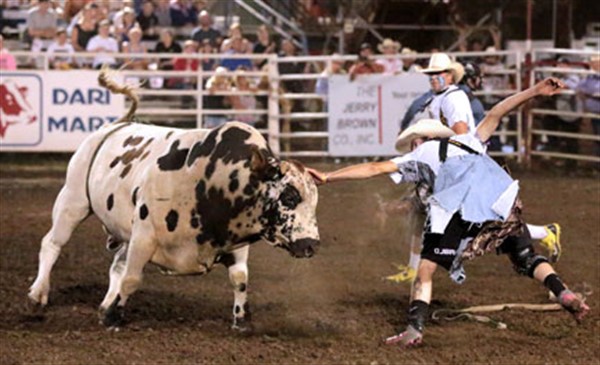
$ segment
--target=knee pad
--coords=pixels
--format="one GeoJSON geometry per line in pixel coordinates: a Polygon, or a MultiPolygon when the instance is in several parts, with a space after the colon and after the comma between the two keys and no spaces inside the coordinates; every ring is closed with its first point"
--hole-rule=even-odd
{"type": "Polygon", "coordinates": [[[535,253],[535,252],[531,246],[529,246],[517,251],[510,252],[509,255],[512,262],[516,271],[521,275],[526,275],[532,278],[534,271],[539,264],[546,262],[548,262],[547,258],[541,255],[535,253]]]}

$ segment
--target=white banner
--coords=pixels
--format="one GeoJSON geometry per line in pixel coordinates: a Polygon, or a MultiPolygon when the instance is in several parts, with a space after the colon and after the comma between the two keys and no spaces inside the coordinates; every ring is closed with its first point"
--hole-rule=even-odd
{"type": "MultiPolygon", "coordinates": [[[[98,71],[74,70],[72,71],[24,71],[2,72],[0,78],[0,151],[70,152],[75,150],[85,137],[102,126],[117,120],[124,114],[124,96],[112,94],[107,90],[99,86],[97,81],[98,71]]],[[[117,75],[115,81],[122,82],[117,75]]]]}
{"type": "Polygon", "coordinates": [[[396,138],[400,128],[400,123],[407,109],[414,100],[429,90],[429,81],[425,75],[418,73],[406,73],[398,75],[359,75],[354,81],[350,81],[348,75],[332,75],[329,79],[329,97],[328,101],[329,121],[329,153],[333,156],[386,156],[399,154],[394,147],[396,138]]]}

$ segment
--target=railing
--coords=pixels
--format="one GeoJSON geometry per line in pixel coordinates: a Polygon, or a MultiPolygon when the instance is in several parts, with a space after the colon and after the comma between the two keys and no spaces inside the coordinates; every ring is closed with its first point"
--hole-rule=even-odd
{"type": "MultiPolygon", "coordinates": [[[[137,92],[142,99],[137,115],[148,120],[169,124],[181,122],[183,126],[203,127],[206,115],[257,115],[266,119],[266,127],[259,130],[266,135],[274,152],[285,157],[330,157],[328,146],[329,141],[328,120],[330,116],[323,105],[323,95],[315,93],[310,86],[298,92],[283,91],[279,84],[291,81],[298,81],[309,84],[322,77],[321,70],[329,67],[335,58],[328,56],[278,57],[274,55],[179,54],[174,58],[221,60],[225,58],[238,59],[267,60],[267,66],[261,71],[245,71],[244,75],[255,79],[266,78],[268,87],[253,92],[226,91],[211,94],[204,86],[205,80],[217,73],[213,71],[205,71],[200,68],[196,71],[134,70],[125,69],[120,72],[127,79],[157,79],[190,78],[195,87],[191,89],[170,89],[159,87],[140,88],[137,92]],[[245,95],[249,94],[266,99],[264,107],[253,110],[211,109],[205,107],[204,99],[213,95],[222,96],[245,95]],[[280,75],[278,70],[281,63],[300,62],[312,65],[310,73],[286,74],[280,75]],[[189,104],[184,107],[158,102],[156,98],[175,98],[179,100],[187,97],[189,104]]],[[[560,132],[541,129],[534,122],[536,116],[551,115],[572,116],[586,118],[600,118],[600,115],[580,112],[567,112],[535,107],[526,113],[527,133],[524,133],[522,109],[512,112],[513,118],[505,118],[499,131],[495,133],[508,148],[490,153],[496,155],[517,158],[519,162],[530,156],[541,156],[578,159],[589,161],[600,161],[598,157],[578,154],[574,155],[558,151],[536,151],[533,144],[534,138],[547,137],[574,138],[586,141],[600,141],[599,137],[591,134],[560,132]]],[[[511,87],[501,90],[476,91],[478,97],[494,96],[505,97],[522,89],[521,80],[521,66],[523,58],[520,52],[500,51],[493,54],[510,60],[512,65],[503,69],[495,71],[494,75],[505,76],[512,79],[511,87]]],[[[588,75],[593,73],[586,70],[559,69],[551,67],[535,67],[530,74],[533,82],[540,73],[568,73],[588,75]]],[[[36,59],[38,68],[49,69],[48,57],[45,53],[13,52],[15,56],[29,60],[36,59]]],[[[174,54],[113,54],[116,59],[125,60],[130,58],[145,59],[153,62],[162,58],[173,58],[174,54]]],[[[467,57],[490,56],[488,52],[475,53],[452,53],[456,57],[467,57]]],[[[397,55],[398,58],[413,58],[425,61],[431,54],[411,55],[397,55]]],[[[591,53],[559,50],[545,50],[542,52],[556,52],[584,56],[591,53]]],[[[94,58],[94,53],[76,53],[71,56],[80,59],[94,58]]],[[[335,60],[354,61],[357,57],[350,55],[336,56],[335,60]]],[[[238,72],[228,72],[224,76],[234,77],[238,72]]],[[[538,58],[539,52],[533,52],[534,60],[538,58]]],[[[573,90],[567,90],[563,94],[573,94],[573,90]]]]}
{"type": "MultiPolygon", "coordinates": [[[[588,141],[598,144],[600,140],[600,135],[585,132],[587,125],[586,121],[590,119],[600,119],[600,114],[587,112],[578,107],[573,110],[561,110],[548,106],[538,106],[529,110],[527,117],[527,161],[531,162],[531,156],[596,162],[600,162],[600,157],[589,152],[594,150],[593,145],[590,149],[588,141]],[[557,130],[545,128],[539,120],[550,116],[563,117],[577,120],[571,121],[561,121],[554,119],[545,124],[560,129],[562,123],[571,123],[570,129],[575,129],[579,132],[557,130]],[[575,143],[577,151],[567,151],[566,148],[562,148],[556,143],[546,143],[551,138],[556,138],[556,141],[575,143]],[[545,144],[551,145],[552,150],[544,149],[545,144]],[[580,123],[578,126],[572,123],[580,123]]],[[[539,66],[559,56],[569,57],[574,61],[585,61],[588,57],[598,55],[598,51],[590,51],[559,49],[541,49],[532,51],[532,61],[534,65],[529,74],[531,84],[545,76],[554,75],[560,78],[574,75],[580,78],[596,74],[593,70],[558,67],[539,66]],[[546,55],[545,60],[541,58],[542,55],[546,55]]],[[[576,93],[574,90],[564,90],[560,95],[575,97],[576,93]]],[[[600,89],[594,97],[600,98],[600,89]]],[[[576,105],[580,104],[576,100],[576,105]]]]}

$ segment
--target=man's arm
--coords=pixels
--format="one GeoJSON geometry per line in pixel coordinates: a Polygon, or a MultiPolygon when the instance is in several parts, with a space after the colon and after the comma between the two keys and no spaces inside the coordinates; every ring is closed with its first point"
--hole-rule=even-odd
{"type": "Polygon", "coordinates": [[[377,176],[394,172],[396,172],[398,169],[395,163],[391,161],[384,161],[382,162],[374,162],[354,165],[331,172],[327,173],[310,168],[308,170],[318,184],[324,184],[329,182],[366,179],[377,176]]]}
{"type": "Polygon", "coordinates": [[[561,81],[555,78],[546,78],[546,79],[523,91],[513,95],[505,99],[493,107],[476,129],[476,132],[481,142],[486,142],[491,136],[498,126],[502,117],[512,110],[514,109],[524,102],[541,95],[550,96],[560,92],[565,86],[561,81]]]}

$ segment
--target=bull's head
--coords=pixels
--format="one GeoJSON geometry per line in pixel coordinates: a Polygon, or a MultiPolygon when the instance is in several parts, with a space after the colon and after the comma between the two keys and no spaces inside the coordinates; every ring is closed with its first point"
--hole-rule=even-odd
{"type": "Polygon", "coordinates": [[[318,191],[313,179],[300,163],[293,161],[279,161],[263,151],[255,150],[251,162],[252,171],[267,185],[264,208],[260,219],[264,227],[264,239],[271,244],[286,249],[294,258],[308,258],[315,254],[320,244],[316,215],[316,210],[318,199],[318,191]]]}

